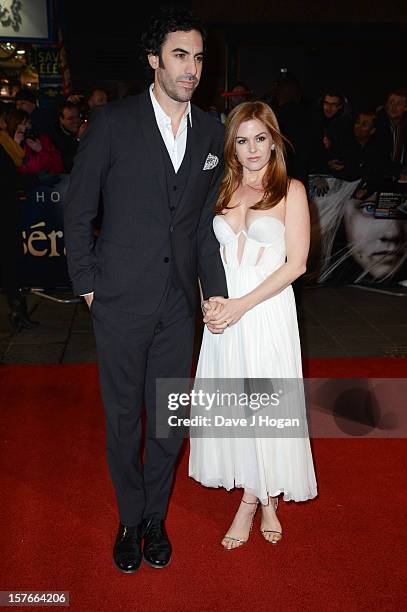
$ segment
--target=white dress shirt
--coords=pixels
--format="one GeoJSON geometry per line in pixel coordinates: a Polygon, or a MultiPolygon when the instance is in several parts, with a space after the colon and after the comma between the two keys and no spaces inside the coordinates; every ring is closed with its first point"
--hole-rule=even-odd
{"type": "Polygon", "coordinates": [[[173,165],[175,172],[177,172],[183,160],[185,154],[187,138],[187,121],[189,116],[190,126],[192,127],[191,105],[189,101],[186,110],[181,120],[176,136],[174,137],[171,123],[171,119],[164,111],[157,100],[153,92],[154,84],[152,84],[149,91],[158,127],[173,165]]]}

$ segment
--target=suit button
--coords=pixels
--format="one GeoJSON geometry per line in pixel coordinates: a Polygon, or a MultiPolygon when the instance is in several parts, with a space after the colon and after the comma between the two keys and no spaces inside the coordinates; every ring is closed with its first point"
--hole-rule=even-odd
{"type": "Polygon", "coordinates": [[[171,206],[170,209],[171,212],[175,211],[175,206],[171,206]]]}
{"type": "Polygon", "coordinates": [[[169,257],[165,257],[163,261],[166,263],[168,263],[170,261],[169,257]]]}
{"type": "Polygon", "coordinates": [[[169,228],[170,232],[173,232],[174,230],[174,226],[171,225],[169,228]]]}

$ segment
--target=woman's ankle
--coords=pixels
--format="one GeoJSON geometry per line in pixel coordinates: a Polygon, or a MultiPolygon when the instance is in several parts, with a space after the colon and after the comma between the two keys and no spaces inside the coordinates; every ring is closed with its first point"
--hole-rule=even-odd
{"type": "Polygon", "coordinates": [[[241,501],[247,504],[254,504],[258,503],[259,500],[258,499],[256,496],[245,491],[244,492],[241,501]]]}

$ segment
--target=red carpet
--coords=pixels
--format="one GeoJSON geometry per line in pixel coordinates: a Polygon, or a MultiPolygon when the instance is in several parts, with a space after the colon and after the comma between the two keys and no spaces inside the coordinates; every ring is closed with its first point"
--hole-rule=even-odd
{"type": "MultiPolygon", "coordinates": [[[[258,532],[259,516],[249,542],[238,551],[224,552],[219,543],[235,511],[241,493],[205,489],[187,477],[187,453],[180,464],[167,523],[174,547],[173,564],[161,571],[144,566],[134,575],[121,575],[112,566],[111,551],[117,524],[115,502],[104,459],[104,429],[95,365],[66,366],[5,366],[0,369],[1,409],[1,472],[2,512],[0,590],[70,590],[70,608],[76,611],[157,610],[272,610],[403,610],[406,602],[405,479],[405,440],[361,439],[315,439],[313,445],[320,494],[317,499],[303,504],[281,503],[279,512],[285,536],[278,546],[267,545],[258,532]]],[[[314,360],[305,364],[307,376],[405,376],[407,360],[397,359],[314,360]]]]}

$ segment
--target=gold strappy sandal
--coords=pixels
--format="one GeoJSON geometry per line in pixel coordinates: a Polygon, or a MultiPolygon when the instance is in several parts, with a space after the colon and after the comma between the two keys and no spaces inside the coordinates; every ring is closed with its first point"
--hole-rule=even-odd
{"type": "MultiPolygon", "coordinates": [[[[237,542],[239,546],[235,546],[231,548],[228,548],[222,544],[225,550],[233,550],[239,548],[248,541],[249,537],[245,540],[230,536],[230,535],[226,534],[223,538],[222,541],[227,540],[235,542],[237,542]]],[[[258,504],[258,500],[255,502],[248,502],[242,499],[241,502],[250,505],[255,505],[255,508],[252,515],[251,523],[249,532],[249,536],[252,530],[255,515],[257,510],[258,504]]]]}
{"type": "MultiPolygon", "coordinates": [[[[266,541],[273,544],[277,544],[282,538],[282,532],[280,531],[272,530],[268,530],[261,528],[260,529],[260,530],[263,536],[266,541]],[[271,539],[265,535],[268,534],[274,534],[271,538],[271,539]]],[[[279,501],[278,496],[274,502],[274,510],[276,513],[278,506],[279,501]]]]}

